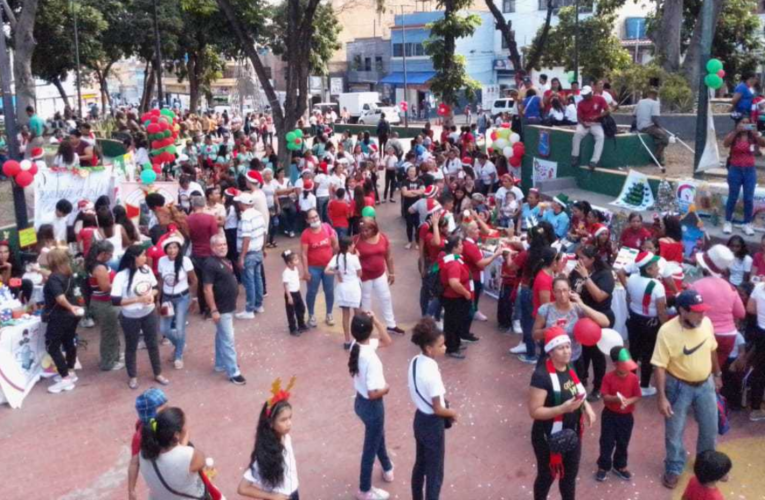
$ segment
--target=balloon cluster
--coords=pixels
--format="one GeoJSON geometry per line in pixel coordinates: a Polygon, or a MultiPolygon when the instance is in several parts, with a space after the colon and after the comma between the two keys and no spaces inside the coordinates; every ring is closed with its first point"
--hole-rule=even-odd
{"type": "Polygon", "coordinates": [[[450,106],[449,105],[445,103],[440,103],[437,109],[437,114],[440,116],[445,116],[450,115],[452,111],[450,106]]]}
{"type": "Polygon", "coordinates": [[[520,166],[525,152],[525,145],[520,140],[520,136],[512,131],[509,123],[504,123],[501,127],[491,132],[490,136],[492,140],[492,147],[489,149],[499,151],[507,158],[510,165],[516,168],[520,166]]]}
{"type": "Polygon", "coordinates": [[[707,63],[706,68],[708,73],[705,77],[704,82],[710,88],[716,90],[722,87],[724,82],[723,79],[726,73],[723,69],[723,63],[718,59],[710,59],[707,63]]]}
{"type": "Polygon", "coordinates": [[[406,101],[402,101],[399,105],[400,110],[406,113],[408,110],[408,104],[406,101]]]}
{"type": "Polygon", "coordinates": [[[285,137],[287,142],[286,146],[288,150],[292,151],[301,150],[303,146],[303,140],[304,134],[301,128],[297,128],[292,131],[287,133],[285,137]]]}
{"type": "Polygon", "coordinates": [[[153,109],[142,116],[141,120],[146,128],[151,147],[150,154],[154,172],[161,173],[161,164],[175,162],[176,151],[175,142],[181,129],[174,111],[167,109],[153,109]]]}
{"type": "Polygon", "coordinates": [[[19,162],[13,160],[9,160],[4,163],[2,168],[3,174],[7,177],[13,178],[18,186],[24,188],[30,185],[33,181],[34,177],[38,170],[37,166],[34,161],[26,160],[19,162]]]}

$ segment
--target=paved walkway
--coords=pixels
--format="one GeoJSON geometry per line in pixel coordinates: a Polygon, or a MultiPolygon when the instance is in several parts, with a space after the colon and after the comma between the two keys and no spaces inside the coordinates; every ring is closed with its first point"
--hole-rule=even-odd
{"type": "MultiPolygon", "coordinates": [[[[266,300],[267,313],[250,322],[236,321],[238,356],[248,385],[238,388],[213,371],[213,324],[191,316],[184,371],[173,370],[169,359],[172,347],[161,347],[162,360],[171,385],[165,389],[172,405],[182,406],[188,416],[192,442],[216,461],[219,475],[216,481],[229,499],[237,498],[236,488],[252,449],[256,420],[274,377],[298,376],[292,400],[294,406],[293,437],[298,463],[301,497],[310,500],[350,499],[357,489],[363,426],[353,412],[353,391],[340,328],[319,328],[296,339],[288,335],[278,283],[282,261],[274,251],[265,259],[270,293],[266,300]]],[[[75,391],[54,395],[46,393],[47,382],[38,384],[19,410],[0,407],[0,457],[3,499],[125,500],[130,438],[136,418],[133,401],[139,392],[127,389],[125,372],[102,373],[97,370],[97,328],[81,332],[91,345],[79,356],[84,367],[75,391]]],[[[440,362],[450,401],[460,411],[461,421],[447,433],[446,476],[442,499],[529,499],[536,468],[530,443],[531,422],[525,407],[531,368],[508,356],[507,349],[517,344],[518,336],[497,334],[494,325],[496,302],[483,297],[481,308],[492,321],[476,324],[474,331],[483,339],[469,348],[466,361],[445,359],[440,362]]],[[[632,484],[610,477],[603,485],[593,480],[598,449],[599,425],[586,432],[579,486],[581,499],[680,499],[680,490],[673,496],[660,485],[663,455],[663,425],[652,398],[639,405],[629,464],[635,475],[632,484]]],[[[391,492],[393,498],[410,498],[409,478],[414,459],[413,408],[406,387],[406,363],[418,351],[405,335],[381,354],[391,392],[386,398],[388,446],[396,466],[396,482],[382,485],[377,464],[373,482],[391,492]]],[[[733,429],[721,442],[734,459],[733,480],[722,487],[728,499],[763,499],[764,423],[753,424],[738,414],[733,421],[733,429]]],[[[418,318],[416,252],[404,250],[404,226],[396,216],[399,206],[382,205],[377,212],[395,248],[397,282],[393,288],[396,315],[401,327],[410,328],[418,318]]],[[[140,390],[152,386],[146,351],[139,351],[140,390]]],[[[696,424],[688,424],[687,448],[693,450],[696,424]]],[[[299,241],[281,239],[279,250],[297,247],[299,241]]],[[[147,498],[144,483],[139,479],[139,498],[147,498]]],[[[323,302],[316,307],[323,319],[323,302]]]]}

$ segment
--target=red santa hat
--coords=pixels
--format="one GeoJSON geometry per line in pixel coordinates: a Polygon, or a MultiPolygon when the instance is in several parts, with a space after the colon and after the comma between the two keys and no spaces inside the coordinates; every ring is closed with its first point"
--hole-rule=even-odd
{"type": "Polygon", "coordinates": [[[473,163],[473,159],[469,157],[466,156],[462,158],[461,161],[463,164],[464,165],[472,165],[473,163]]]}
{"type": "Polygon", "coordinates": [[[434,198],[438,195],[438,190],[437,186],[433,185],[429,185],[431,186],[426,187],[424,192],[424,196],[427,198],[434,198]]]}
{"type": "Polygon", "coordinates": [[[308,179],[304,181],[303,186],[303,190],[307,191],[311,191],[312,190],[314,186],[314,182],[312,180],[308,179]]]}
{"type": "Polygon", "coordinates": [[[546,329],[544,336],[545,343],[544,347],[545,353],[548,353],[562,345],[569,344],[572,342],[564,329],[558,326],[554,326],[546,329]]]}
{"type": "Polygon", "coordinates": [[[260,172],[255,170],[250,170],[246,173],[246,177],[248,181],[252,183],[256,183],[260,186],[264,185],[263,184],[263,178],[260,172]]]}
{"type": "Polygon", "coordinates": [[[42,148],[37,147],[32,149],[30,155],[30,159],[33,160],[43,159],[44,157],[44,152],[43,148],[42,148]]]}
{"type": "Polygon", "coordinates": [[[593,230],[594,228],[594,237],[598,237],[605,232],[606,233],[609,231],[607,226],[606,226],[602,224],[595,224],[593,230]]]}
{"type": "Polygon", "coordinates": [[[436,212],[437,211],[441,210],[441,206],[439,202],[435,199],[433,198],[427,198],[426,201],[426,206],[427,212],[428,214],[432,214],[436,212]]]}
{"type": "Polygon", "coordinates": [[[326,161],[322,161],[319,165],[319,169],[325,174],[327,174],[328,168],[328,164],[326,161]]]}
{"type": "Polygon", "coordinates": [[[642,268],[650,264],[659,260],[652,252],[642,251],[636,256],[635,263],[638,267],[638,268],[642,268]]]}
{"type": "Polygon", "coordinates": [[[224,194],[227,196],[234,198],[240,195],[241,191],[235,188],[231,187],[225,190],[224,194]]]}

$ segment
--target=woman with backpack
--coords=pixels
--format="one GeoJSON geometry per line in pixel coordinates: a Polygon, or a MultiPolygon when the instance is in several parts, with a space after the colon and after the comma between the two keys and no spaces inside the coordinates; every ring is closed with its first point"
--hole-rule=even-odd
{"type": "Polygon", "coordinates": [[[729,235],[732,231],[732,223],[733,215],[739,196],[739,192],[743,187],[744,217],[743,229],[746,235],[751,236],[755,233],[751,225],[753,215],[753,205],[754,193],[757,182],[757,176],[755,166],[755,154],[761,147],[765,146],[765,139],[756,129],[755,125],[751,124],[748,117],[744,117],[736,126],[737,127],[724,138],[723,145],[730,149],[727,165],[728,169],[727,179],[728,185],[728,197],[726,205],[725,221],[723,232],[729,235]]]}

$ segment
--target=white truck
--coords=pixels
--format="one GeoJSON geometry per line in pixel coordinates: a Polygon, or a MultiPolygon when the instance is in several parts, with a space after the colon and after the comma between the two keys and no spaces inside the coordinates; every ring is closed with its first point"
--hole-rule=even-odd
{"type": "Polygon", "coordinates": [[[350,115],[352,123],[356,123],[370,125],[374,125],[378,123],[381,117],[384,112],[387,121],[392,124],[396,124],[400,123],[400,118],[399,111],[397,106],[386,106],[381,103],[379,93],[375,92],[353,92],[339,94],[339,105],[341,112],[345,107],[350,115]]]}

